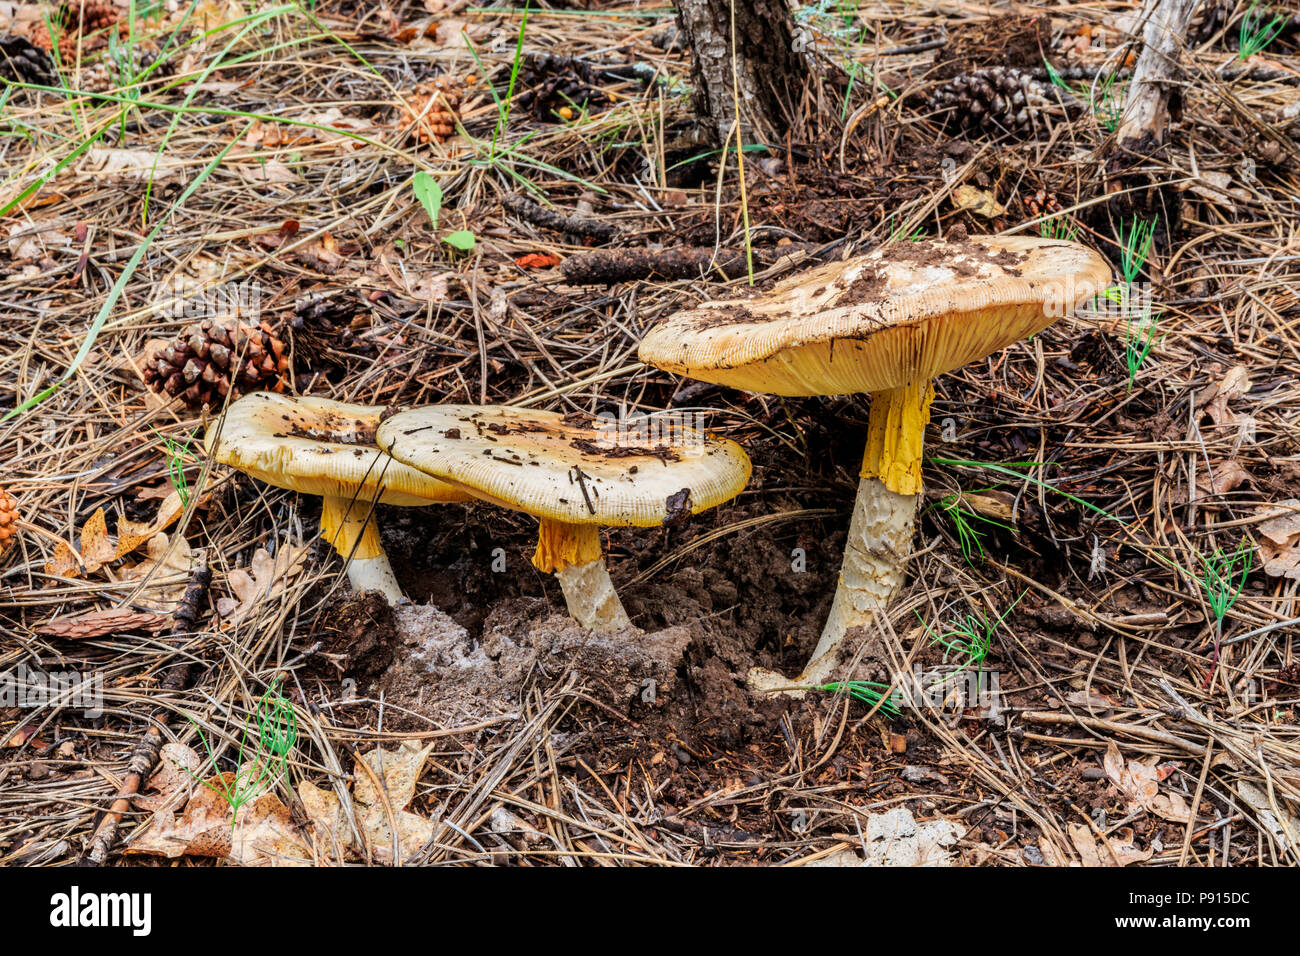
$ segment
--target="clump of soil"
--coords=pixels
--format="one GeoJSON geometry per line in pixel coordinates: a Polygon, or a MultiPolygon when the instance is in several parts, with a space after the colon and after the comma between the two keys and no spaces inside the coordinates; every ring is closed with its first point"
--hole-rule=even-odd
{"type": "Polygon", "coordinates": [[[319,639],[307,671],[318,679],[333,680],[352,677],[362,687],[378,677],[392,663],[395,629],[393,609],[379,592],[366,592],[359,594],[348,594],[321,617],[319,639]]]}
{"type": "Polygon", "coordinates": [[[405,605],[395,609],[393,661],[377,684],[391,710],[386,723],[395,730],[426,726],[428,721],[447,726],[463,726],[519,712],[519,696],[530,679],[558,680],[577,670],[585,692],[621,712],[628,712],[636,702],[657,703],[661,695],[672,695],[684,650],[694,636],[689,628],[675,627],[643,634],[633,627],[611,635],[585,631],[571,619],[535,601],[513,600],[494,608],[485,619],[479,639],[472,639],[466,629],[434,606],[405,605]]]}

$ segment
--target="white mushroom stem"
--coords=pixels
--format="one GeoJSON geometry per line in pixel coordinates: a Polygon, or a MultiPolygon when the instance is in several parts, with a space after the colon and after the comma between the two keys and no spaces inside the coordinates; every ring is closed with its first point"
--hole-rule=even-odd
{"type": "Polygon", "coordinates": [[[904,564],[911,550],[917,495],[901,495],[889,490],[879,478],[862,478],[859,485],[837,588],[829,615],[818,643],[798,683],[821,684],[829,680],[838,661],[838,649],[848,629],[870,624],[899,591],[905,579],[904,564]]]}
{"type": "Polygon", "coordinates": [[[546,573],[554,573],[560,584],[570,616],[583,627],[593,631],[613,632],[632,625],[614,588],[606,567],[598,529],[595,525],[575,524],[543,518],[539,527],[538,546],[533,559],[534,566],[546,573]]]}
{"type": "Polygon", "coordinates": [[[594,561],[579,565],[571,565],[555,572],[565,598],[568,611],[571,617],[585,628],[596,631],[613,632],[629,627],[631,623],[613,586],[603,556],[594,561]]]}
{"type": "Polygon", "coordinates": [[[391,605],[399,604],[405,599],[383,547],[376,527],[370,516],[371,502],[335,496],[325,496],[322,503],[321,532],[348,564],[348,579],[355,591],[380,591],[391,605]]]}

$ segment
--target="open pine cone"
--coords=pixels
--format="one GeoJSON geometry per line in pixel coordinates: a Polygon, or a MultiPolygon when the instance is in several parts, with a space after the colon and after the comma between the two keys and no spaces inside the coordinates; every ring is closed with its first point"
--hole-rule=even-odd
{"type": "Polygon", "coordinates": [[[52,61],[43,48],[20,36],[0,36],[0,77],[9,81],[53,85],[56,80],[52,61]]]}
{"type": "Polygon", "coordinates": [[[119,18],[118,10],[110,0],[65,0],[58,10],[57,20],[68,29],[86,34],[112,26],[119,18]]]}
{"type": "Polygon", "coordinates": [[[0,554],[4,553],[16,538],[18,529],[17,524],[19,516],[17,500],[4,489],[0,489],[0,554]]]}
{"type": "Polygon", "coordinates": [[[402,127],[414,127],[413,134],[422,145],[434,141],[443,142],[455,135],[455,127],[458,117],[457,111],[463,98],[465,83],[455,78],[444,75],[419,85],[412,94],[403,97],[399,120],[402,127]]]}
{"type": "Polygon", "coordinates": [[[998,66],[979,69],[950,79],[931,93],[928,105],[932,110],[941,111],[941,120],[950,121],[970,131],[995,135],[1012,134],[1019,137],[1030,136],[1043,121],[1040,115],[1056,105],[1058,98],[1067,98],[1030,74],[1015,68],[998,66]]]}
{"type": "Polygon", "coordinates": [[[232,319],[223,320],[207,319],[189,326],[176,338],[146,360],[143,372],[146,384],[156,392],[182,397],[190,407],[217,406],[232,390],[238,393],[261,390],[282,391],[285,387],[290,366],[288,351],[266,322],[255,326],[232,319]],[[244,358],[239,368],[234,367],[241,354],[244,358]]]}

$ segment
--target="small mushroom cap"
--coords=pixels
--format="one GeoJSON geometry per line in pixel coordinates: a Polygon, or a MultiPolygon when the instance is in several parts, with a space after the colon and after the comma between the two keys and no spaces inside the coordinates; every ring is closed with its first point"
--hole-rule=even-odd
{"type": "Polygon", "coordinates": [[[377,448],[374,437],[384,409],[314,397],[294,397],[268,392],[253,392],[232,403],[220,422],[210,425],[205,438],[205,449],[210,456],[217,441],[216,460],[272,485],[312,495],[375,500],[385,504],[412,506],[469,500],[469,495],[446,483],[392,459],[377,448]]]}
{"type": "Polygon", "coordinates": [[[966,240],[903,241],[850,260],[830,263],[794,276],[751,298],[709,302],[671,316],[643,337],[639,353],[641,361],[683,375],[744,390],[796,396],[872,393],[930,378],[989,355],[1040,330],[1107,287],[1112,272],[1102,256],[1077,243],[1016,236],[996,237],[977,236],[966,240]]]}
{"type": "Polygon", "coordinates": [[[679,425],[647,447],[621,442],[614,419],[585,419],[580,422],[558,413],[505,406],[442,405],[405,411],[385,421],[377,432],[378,445],[397,459],[455,484],[477,497],[507,508],[566,523],[617,526],[657,526],[715,506],[736,496],[746,486],[752,466],[738,444],[679,425]]]}

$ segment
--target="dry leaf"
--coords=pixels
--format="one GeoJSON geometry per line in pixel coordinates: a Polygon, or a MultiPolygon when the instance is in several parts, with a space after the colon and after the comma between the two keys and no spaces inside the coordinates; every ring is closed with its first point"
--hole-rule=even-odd
{"type": "Polygon", "coordinates": [[[334,791],[319,788],[307,781],[300,781],[297,790],[299,799],[310,823],[312,844],[317,858],[342,862],[349,852],[355,851],[355,843],[342,805],[334,791]]]}
{"type": "Polygon", "coordinates": [[[180,799],[188,799],[196,782],[203,761],[191,747],[175,742],[164,744],[160,751],[158,767],[148,779],[142,791],[133,798],[134,805],[146,811],[164,810],[180,799]],[[152,794],[144,791],[157,791],[152,794]]]}
{"type": "Polygon", "coordinates": [[[863,867],[940,866],[953,866],[950,850],[967,832],[965,825],[943,818],[918,822],[905,807],[897,807],[884,812],[868,815],[862,841],[865,859],[852,850],[842,850],[803,865],[815,867],[859,866],[863,867]]]}
{"type": "Polygon", "coordinates": [[[1232,187],[1232,177],[1226,173],[1213,171],[1205,171],[1200,174],[1199,180],[1192,181],[1187,187],[1192,192],[1208,200],[1217,206],[1225,206],[1232,211],[1236,209],[1234,199],[1247,202],[1251,201],[1251,194],[1242,187],[1232,187]]]}
{"type": "Polygon", "coordinates": [[[242,5],[236,0],[200,0],[195,9],[191,18],[191,23],[203,27],[205,31],[213,31],[229,23],[245,18],[247,14],[242,5]]]}
{"type": "Polygon", "coordinates": [[[1085,825],[1070,823],[1067,828],[1071,841],[1079,855],[1084,867],[1104,867],[1118,865],[1123,866],[1148,860],[1154,853],[1153,849],[1142,850],[1136,847],[1133,828],[1124,828],[1112,837],[1106,837],[1106,847],[1098,845],[1090,828],[1085,825]]]}
{"type": "Polygon", "coordinates": [[[1013,520],[1016,495],[1004,490],[994,489],[977,493],[966,493],[962,495],[963,501],[971,506],[976,512],[1005,523],[1013,520]]]}
{"type": "Polygon", "coordinates": [[[1126,764],[1115,742],[1110,740],[1104,760],[1104,767],[1108,777],[1128,800],[1127,813],[1141,808],[1172,822],[1185,823],[1189,821],[1189,810],[1181,796],[1177,794],[1160,794],[1159,783],[1166,775],[1156,765],[1157,758],[1149,758],[1148,762],[1130,761],[1126,764]]]}
{"type": "Polygon", "coordinates": [[[80,552],[85,574],[92,574],[104,565],[113,562],[117,556],[117,545],[108,535],[104,511],[100,507],[82,527],[80,535],[80,552]]]}
{"type": "Polygon", "coordinates": [[[1216,496],[1225,494],[1243,485],[1251,482],[1252,477],[1237,459],[1230,459],[1214,465],[1208,477],[1202,471],[1198,477],[1198,482],[1205,486],[1216,496]]]}
{"type": "Polygon", "coordinates": [[[109,634],[136,630],[159,631],[166,628],[171,618],[165,614],[138,611],[132,608],[124,607],[89,612],[79,615],[55,618],[37,628],[38,634],[71,639],[90,639],[109,634]]]}
{"type": "Polygon", "coordinates": [[[92,147],[81,165],[81,171],[107,178],[111,182],[131,182],[160,184],[182,177],[184,167],[181,162],[173,158],[159,155],[153,151],[92,147]]]}
{"type": "Polygon", "coordinates": [[[1117,702],[1106,695],[1095,691],[1091,692],[1082,690],[1072,692],[1066,696],[1067,702],[1087,708],[1093,711],[1101,711],[1114,709],[1118,706],[1117,702]]]}
{"type": "Polygon", "coordinates": [[[70,247],[71,239],[60,232],[60,224],[52,221],[17,220],[11,223],[8,232],[9,237],[7,245],[10,256],[16,260],[38,260],[47,257],[55,247],[70,247]]]}
{"type": "Polygon", "coordinates": [[[79,556],[75,550],[65,542],[60,542],[55,551],[50,561],[45,564],[43,570],[45,574],[59,577],[74,578],[80,576],[82,569],[82,564],[79,556]]]}
{"type": "Polygon", "coordinates": [[[172,612],[185,593],[194,564],[195,556],[187,541],[182,536],[170,540],[166,533],[160,532],[148,540],[145,558],[133,566],[122,569],[121,580],[129,582],[149,579],[149,583],[134,600],[136,604],[168,613],[172,612]]]}
{"type": "Polygon", "coordinates": [[[325,232],[316,240],[294,250],[296,255],[307,265],[319,272],[329,275],[337,273],[345,263],[345,258],[337,242],[329,232],[325,232]]]}
{"type": "Polygon", "coordinates": [[[297,183],[301,180],[297,173],[280,160],[269,158],[257,162],[249,163],[239,163],[233,166],[241,177],[251,183],[277,185],[289,183],[297,183]]]}
{"type": "Polygon", "coordinates": [[[1242,397],[1250,390],[1251,384],[1247,369],[1243,366],[1235,366],[1229,370],[1219,384],[1213,396],[1206,405],[1206,410],[1217,427],[1237,426],[1240,418],[1227,407],[1229,401],[1242,397]]]}
{"type": "Polygon", "coordinates": [[[134,522],[121,517],[118,522],[118,542],[115,557],[123,557],[145,544],[158,533],[169,527],[184,513],[185,507],[178,492],[173,489],[162,501],[153,521],[149,522],[134,522]]]}
{"type": "Polygon", "coordinates": [[[1266,791],[1245,780],[1237,781],[1237,792],[1244,801],[1254,808],[1259,818],[1259,822],[1268,830],[1281,847],[1289,847],[1292,853],[1300,853],[1300,818],[1294,815],[1275,792],[1275,799],[1271,802],[1266,791]]]}
{"type": "Polygon", "coordinates": [[[1105,865],[1100,858],[1097,845],[1091,829],[1084,824],[1067,823],[1067,832],[1074,847],[1079,856],[1083,866],[1089,868],[1100,867],[1105,865]]]}
{"type": "MultiPolygon", "coordinates": [[[[374,859],[382,863],[394,863],[394,824],[396,832],[396,853],[401,862],[407,860],[431,839],[434,833],[433,822],[406,809],[415,794],[416,785],[434,745],[421,746],[408,740],[392,751],[377,749],[355,759],[352,799],[358,826],[374,859]],[[375,784],[382,786],[383,797],[375,784]]],[[[342,857],[359,853],[344,809],[335,793],[302,781],[296,790],[311,825],[311,840],[318,858],[342,862],[342,857]]]]}
{"type": "Polygon", "coordinates": [[[1272,511],[1281,512],[1258,524],[1258,548],[1265,573],[1270,576],[1300,580],[1300,499],[1288,499],[1278,503],[1272,511]]]}
{"type": "Polygon", "coordinates": [[[355,801],[369,805],[379,804],[383,800],[375,787],[375,782],[380,783],[393,809],[404,809],[414,797],[416,784],[427,760],[434,746],[432,742],[422,748],[413,741],[404,741],[397,749],[391,752],[378,748],[360,758],[370,770],[371,774],[359,766],[355,769],[353,795],[355,801]]]}
{"type": "Polygon", "coordinates": [[[529,253],[515,259],[515,264],[521,268],[530,269],[540,269],[553,267],[559,265],[561,258],[555,254],[529,253]]]}
{"type": "Polygon", "coordinates": [[[993,218],[1003,214],[1006,210],[1004,206],[998,203],[990,192],[981,190],[974,186],[967,184],[956,187],[953,191],[952,200],[956,209],[969,211],[986,218],[993,218]]]}
{"type": "Polygon", "coordinates": [[[263,602],[278,599],[291,579],[300,571],[308,547],[282,545],[273,560],[264,548],[257,549],[251,561],[249,570],[237,569],[230,571],[226,583],[234,597],[218,598],[216,605],[217,613],[229,624],[237,623],[255,612],[263,602]]]}
{"type": "Polygon", "coordinates": [[[266,793],[240,808],[237,817],[224,796],[213,789],[234,788],[236,773],[225,773],[196,788],[179,817],[167,809],[156,810],[150,825],[141,837],[126,848],[126,853],[156,855],[173,858],[184,855],[228,859],[232,862],[248,866],[308,865],[313,861],[307,838],[293,822],[289,811],[274,793],[266,793]]]}

